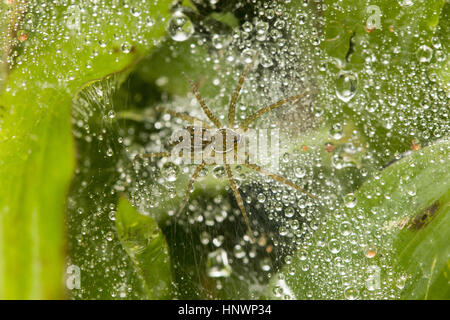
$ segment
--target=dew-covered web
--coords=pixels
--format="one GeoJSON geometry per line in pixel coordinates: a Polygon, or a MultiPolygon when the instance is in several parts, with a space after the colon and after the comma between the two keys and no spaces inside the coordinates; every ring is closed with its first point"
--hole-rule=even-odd
{"type": "MultiPolygon", "coordinates": [[[[443,53],[437,38],[409,56],[409,64],[391,64],[401,53],[401,48],[390,47],[387,38],[376,51],[370,45],[369,32],[357,30],[350,40],[348,54],[341,61],[322,49],[323,42],[344,36],[342,29],[328,35],[323,29],[329,21],[321,14],[324,9],[322,1],[302,1],[300,5],[282,5],[277,1],[240,1],[227,8],[238,18],[231,25],[196,16],[188,9],[176,9],[168,26],[169,38],[129,74],[118,74],[90,84],[75,97],[73,103],[73,131],[77,143],[78,165],[68,201],[71,263],[79,266],[89,279],[73,297],[124,298],[140,298],[143,290],[141,280],[118,238],[114,221],[119,197],[126,197],[137,210],[157,221],[167,240],[173,267],[175,292],[178,298],[257,298],[269,296],[285,298],[396,298],[408,276],[391,265],[391,248],[383,212],[375,208],[349,217],[345,209],[359,206],[354,192],[369,178],[379,176],[379,171],[405,155],[448,134],[448,112],[447,97],[430,70],[430,49],[438,60],[443,53]],[[279,165],[274,172],[315,195],[316,199],[261,174],[247,170],[241,165],[233,165],[232,169],[250,219],[254,240],[249,236],[245,222],[229,184],[224,165],[209,165],[202,170],[184,212],[176,213],[196,166],[165,158],[140,159],[135,156],[153,152],[170,151],[170,138],[174,131],[187,127],[189,123],[165,113],[156,107],[184,113],[208,121],[182,73],[194,80],[207,104],[220,121],[226,124],[229,101],[242,71],[257,54],[256,63],[247,76],[237,104],[237,124],[259,108],[308,90],[308,95],[264,115],[253,124],[253,129],[279,129],[279,165]],[[285,278],[293,275],[308,279],[321,279],[327,291],[301,284],[294,291],[285,278]],[[367,281],[376,267],[381,268],[382,282],[379,288],[367,281]],[[377,265],[371,262],[376,255],[377,265]]],[[[214,4],[198,4],[205,12],[214,11],[214,4]]],[[[414,186],[408,186],[405,176],[405,185],[414,203],[414,186]]]]}

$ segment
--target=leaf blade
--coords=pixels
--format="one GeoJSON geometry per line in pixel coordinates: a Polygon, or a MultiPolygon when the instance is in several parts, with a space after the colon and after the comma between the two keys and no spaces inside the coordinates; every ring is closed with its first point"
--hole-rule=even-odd
{"type": "Polygon", "coordinates": [[[120,198],[116,219],[116,228],[122,245],[129,255],[143,279],[145,288],[150,299],[167,299],[173,296],[171,291],[172,283],[172,275],[171,271],[169,250],[164,236],[158,226],[155,220],[148,216],[145,216],[137,212],[129,203],[126,199],[120,198]]]}

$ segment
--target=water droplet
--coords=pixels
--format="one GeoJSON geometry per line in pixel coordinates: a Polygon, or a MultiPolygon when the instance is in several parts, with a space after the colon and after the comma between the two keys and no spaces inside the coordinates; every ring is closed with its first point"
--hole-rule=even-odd
{"type": "Polygon", "coordinates": [[[224,177],[225,175],[225,168],[222,166],[218,166],[214,168],[212,172],[214,177],[218,179],[224,177]]]}
{"type": "Polygon", "coordinates": [[[271,270],[271,260],[267,257],[263,258],[260,262],[260,266],[263,271],[267,271],[266,272],[271,270]]]}
{"type": "Polygon", "coordinates": [[[284,259],[286,264],[288,265],[292,263],[292,259],[293,260],[291,255],[286,255],[285,259],[284,259]]]}
{"type": "Polygon", "coordinates": [[[108,113],[108,116],[110,119],[114,119],[116,117],[116,113],[112,110],[111,109],[108,113]]]}
{"type": "Polygon", "coordinates": [[[242,246],[238,244],[239,245],[235,245],[233,251],[235,257],[239,259],[243,259],[246,255],[246,253],[242,246]]]}
{"type": "Polygon", "coordinates": [[[279,234],[282,236],[286,236],[288,233],[288,231],[286,227],[282,226],[279,228],[279,234]]]}
{"type": "Polygon", "coordinates": [[[412,197],[415,196],[416,196],[417,190],[415,185],[412,185],[408,187],[407,190],[408,195],[412,197]]]}
{"type": "Polygon", "coordinates": [[[331,253],[336,254],[340,252],[341,248],[340,242],[336,239],[329,240],[328,247],[331,253]]]}
{"type": "Polygon", "coordinates": [[[272,58],[268,55],[265,54],[261,54],[260,59],[260,63],[264,68],[268,68],[272,66],[273,66],[273,62],[272,58]]]}
{"type": "Polygon", "coordinates": [[[420,46],[417,52],[418,57],[420,62],[422,63],[426,63],[431,61],[433,54],[433,49],[425,45],[421,45],[423,46],[420,46]]]}
{"type": "Polygon", "coordinates": [[[131,14],[135,17],[139,17],[141,15],[141,11],[137,8],[133,7],[130,10],[131,14]]]}
{"type": "Polygon", "coordinates": [[[294,171],[295,177],[300,178],[304,178],[306,174],[306,170],[300,167],[298,167],[294,169],[294,171]]]}
{"type": "Polygon", "coordinates": [[[110,231],[106,234],[106,238],[108,241],[112,241],[114,238],[114,233],[111,231],[110,231]]]}
{"type": "Polygon", "coordinates": [[[400,279],[397,279],[396,283],[397,289],[398,287],[401,291],[404,288],[407,280],[407,276],[403,274],[398,278],[400,279]]]}
{"type": "Polygon", "coordinates": [[[213,242],[214,246],[219,247],[223,244],[224,240],[225,239],[223,235],[218,235],[220,236],[215,237],[212,242],[213,242]]]}
{"type": "Polygon", "coordinates": [[[350,72],[345,72],[340,74],[337,80],[336,85],[336,94],[338,98],[344,102],[348,102],[356,95],[357,87],[358,82],[357,77],[354,73],[350,72]]]}
{"type": "Polygon", "coordinates": [[[291,229],[296,230],[298,229],[300,225],[299,221],[294,219],[293,221],[292,219],[290,225],[291,229]]]}
{"type": "Polygon", "coordinates": [[[17,33],[17,39],[22,42],[26,41],[28,38],[28,34],[26,30],[19,30],[17,33]]]}
{"type": "Polygon", "coordinates": [[[349,287],[344,290],[344,295],[346,299],[350,300],[354,300],[358,299],[359,295],[359,293],[357,289],[352,287],[349,287]]]}
{"type": "Polygon", "coordinates": [[[356,196],[352,193],[348,193],[344,198],[344,203],[346,207],[351,208],[355,207],[357,203],[357,201],[356,196]]]}
{"type": "Polygon", "coordinates": [[[229,263],[227,254],[224,249],[218,249],[208,254],[207,261],[207,272],[208,276],[215,278],[224,277],[230,277],[232,269],[229,263]]]}
{"type": "Polygon", "coordinates": [[[301,26],[302,25],[306,23],[306,19],[305,15],[301,14],[300,14],[298,18],[298,22],[301,26]]]}
{"type": "Polygon", "coordinates": [[[227,39],[226,36],[217,34],[215,34],[212,38],[212,43],[214,47],[215,48],[219,50],[224,48],[225,47],[227,43],[227,39]]]}
{"type": "Polygon", "coordinates": [[[408,7],[413,5],[413,0],[404,0],[400,2],[400,5],[404,7],[408,7]]]}
{"type": "Polygon", "coordinates": [[[167,162],[169,163],[165,163],[162,168],[162,175],[165,177],[166,181],[171,182],[176,181],[178,176],[180,172],[180,168],[175,164],[172,162],[167,162]]]}
{"type": "Polygon", "coordinates": [[[285,209],[285,217],[290,218],[294,216],[295,211],[293,207],[289,207],[285,209]]]}
{"type": "Polygon", "coordinates": [[[299,258],[301,261],[305,261],[306,260],[308,256],[308,252],[304,249],[301,249],[298,254],[299,258]]]}
{"type": "Polygon", "coordinates": [[[243,23],[242,27],[244,31],[248,33],[252,31],[253,30],[253,26],[252,23],[248,22],[250,21],[245,21],[247,22],[243,23]]]}
{"type": "Polygon", "coordinates": [[[255,24],[256,38],[259,41],[265,41],[267,36],[267,32],[269,28],[269,24],[268,23],[263,21],[260,21],[255,24]]]}
{"type": "Polygon", "coordinates": [[[259,203],[264,203],[266,201],[266,197],[263,193],[259,193],[257,196],[257,199],[259,203]]]}
{"type": "Polygon", "coordinates": [[[242,57],[245,64],[250,64],[253,60],[254,56],[256,55],[256,51],[252,49],[245,49],[242,53],[242,57]]]}
{"type": "Polygon", "coordinates": [[[364,250],[364,254],[366,257],[370,259],[375,257],[377,252],[377,247],[374,245],[373,244],[365,246],[364,250]]]}
{"type": "Polygon", "coordinates": [[[109,215],[108,216],[111,221],[115,221],[116,219],[116,211],[110,211],[109,215]]]}
{"type": "Polygon", "coordinates": [[[194,26],[190,19],[185,14],[178,10],[173,15],[169,22],[168,27],[168,32],[172,39],[179,42],[185,41],[190,38],[195,31],[194,26]]]}
{"type": "Polygon", "coordinates": [[[343,128],[341,124],[340,123],[336,123],[332,125],[330,132],[333,138],[333,139],[338,140],[342,138],[343,134],[343,128]]]}
{"type": "Polygon", "coordinates": [[[203,245],[207,245],[210,241],[210,234],[208,232],[204,231],[200,234],[200,241],[203,245]]]}
{"type": "Polygon", "coordinates": [[[346,221],[345,221],[341,223],[340,227],[340,231],[343,236],[347,236],[350,235],[352,228],[351,223],[346,221]]]}
{"type": "Polygon", "coordinates": [[[132,48],[132,45],[130,43],[126,42],[124,42],[123,44],[122,42],[121,48],[122,52],[126,54],[130,53],[132,48]]]}

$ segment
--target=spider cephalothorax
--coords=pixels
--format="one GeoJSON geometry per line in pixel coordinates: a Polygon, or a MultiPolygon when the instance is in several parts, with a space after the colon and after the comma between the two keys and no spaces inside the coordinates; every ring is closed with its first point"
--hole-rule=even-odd
{"type": "Polygon", "coordinates": [[[253,61],[243,71],[231,99],[228,112],[228,123],[224,126],[207,106],[200,94],[197,85],[186,76],[191,86],[192,91],[205,114],[211,123],[199,119],[186,114],[160,108],[159,110],[187,121],[194,125],[173,133],[170,141],[173,148],[171,152],[163,152],[144,154],[137,157],[143,158],[166,157],[180,157],[197,165],[190,180],[182,203],[178,211],[179,214],[184,210],[195,182],[206,165],[224,165],[228,180],[246,224],[251,238],[252,231],[246,210],[241,196],[232,173],[231,165],[240,164],[250,169],[273,179],[298,191],[305,193],[312,198],[317,199],[314,195],[285,178],[270,172],[258,165],[249,161],[249,155],[247,151],[240,148],[245,147],[246,134],[252,122],[267,112],[304,97],[306,93],[289,97],[262,108],[243,120],[240,124],[235,124],[235,115],[236,103],[247,73],[252,67],[253,61]]]}

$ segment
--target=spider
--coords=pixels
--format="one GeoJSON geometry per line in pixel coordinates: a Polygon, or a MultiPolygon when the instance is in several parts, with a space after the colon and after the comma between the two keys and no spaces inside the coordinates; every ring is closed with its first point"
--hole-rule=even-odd
{"type": "MultiPolygon", "coordinates": [[[[308,92],[288,97],[260,109],[255,112],[246,118],[239,124],[235,124],[235,117],[236,103],[247,74],[251,69],[257,57],[254,57],[251,63],[246,66],[241,74],[237,85],[231,98],[228,110],[228,121],[227,125],[222,124],[207,105],[200,94],[197,84],[185,74],[184,75],[189,83],[192,91],[203,111],[211,123],[189,115],[160,107],[156,109],[169,114],[174,117],[190,122],[193,126],[188,127],[189,136],[177,137],[176,141],[172,141],[172,145],[179,145],[187,140],[190,148],[188,156],[192,159],[200,152],[203,156],[209,145],[209,151],[214,157],[202,157],[202,160],[197,165],[190,179],[182,202],[177,212],[177,215],[181,214],[189,201],[190,194],[203,168],[208,165],[217,165],[217,155],[222,158],[229,184],[233,192],[236,201],[244,220],[251,238],[253,233],[244,203],[233,175],[231,167],[230,154],[235,161],[239,146],[251,124],[258,118],[264,114],[282,106],[290,102],[296,101],[304,97],[308,92]],[[199,132],[200,139],[192,137],[199,132]]],[[[317,197],[284,177],[268,171],[262,167],[248,161],[248,154],[246,154],[246,159],[243,163],[244,166],[258,173],[266,176],[289,187],[301,192],[316,200],[317,197]]],[[[134,159],[140,158],[173,157],[171,156],[184,157],[180,153],[176,153],[172,152],[159,152],[137,155],[134,159]]]]}

